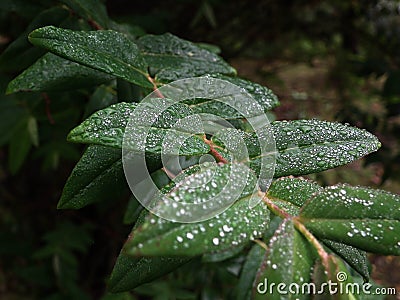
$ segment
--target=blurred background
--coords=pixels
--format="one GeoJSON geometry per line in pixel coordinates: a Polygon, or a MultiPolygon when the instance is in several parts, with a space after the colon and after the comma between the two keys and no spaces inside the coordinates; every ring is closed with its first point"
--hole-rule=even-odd
{"type": "MultiPolygon", "coordinates": [[[[290,1],[166,0],[139,1],[115,0],[103,2],[111,19],[126,24],[138,36],[148,33],[160,34],[168,31],[188,40],[213,44],[220,48],[220,55],[236,68],[240,76],[267,86],[278,95],[281,105],[274,112],[276,119],[315,118],[346,123],[366,129],[378,136],[383,147],[376,153],[349,165],[309,176],[324,185],[347,182],[353,185],[365,185],[400,193],[400,0],[309,1],[295,0],[290,1]]],[[[105,283],[120,248],[131,228],[122,222],[129,196],[125,194],[114,201],[93,205],[78,211],[57,211],[56,206],[65,182],[83,150],[83,146],[66,143],[66,135],[82,118],[93,91],[76,91],[65,93],[19,93],[5,96],[7,83],[43,54],[42,50],[31,47],[25,36],[34,29],[49,24],[59,25],[58,21],[64,18],[64,25],[77,16],[72,15],[64,16],[56,10],[48,10],[61,5],[56,1],[1,0],[0,5],[0,165],[0,299],[98,299],[104,296],[105,283]]],[[[197,277],[187,278],[183,269],[152,285],[152,289],[142,288],[134,295],[105,296],[104,299],[174,299],[195,299],[195,294],[202,288],[201,299],[219,299],[221,289],[230,289],[234,282],[234,261],[218,266],[199,267],[197,277]],[[205,282],[203,287],[198,286],[197,282],[205,282]]],[[[371,255],[372,275],[376,283],[400,289],[400,258],[371,255]]]]}

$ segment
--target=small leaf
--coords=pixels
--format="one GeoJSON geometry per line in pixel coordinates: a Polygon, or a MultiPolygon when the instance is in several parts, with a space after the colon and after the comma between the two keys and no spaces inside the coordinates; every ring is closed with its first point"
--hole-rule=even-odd
{"type": "MultiPolygon", "coordinates": [[[[262,236],[264,230],[269,226],[269,211],[266,205],[260,203],[253,208],[249,208],[249,202],[252,192],[251,183],[248,188],[244,190],[238,200],[221,214],[205,221],[194,223],[180,223],[168,221],[150,214],[140,226],[132,232],[132,237],[124,247],[126,253],[133,255],[143,255],[147,256],[168,255],[192,256],[223,251],[246,244],[252,239],[262,236]]],[[[218,205],[218,198],[214,198],[225,187],[227,180],[231,180],[230,165],[220,166],[216,165],[201,168],[197,166],[188,169],[176,178],[177,182],[169,184],[162,192],[168,197],[172,197],[176,202],[183,201],[195,201],[201,205],[201,201],[210,205],[218,205]],[[203,182],[211,173],[213,178],[205,184],[196,186],[195,191],[191,186],[197,182],[203,182]]],[[[235,178],[241,175],[235,173],[235,178]]]]}
{"type": "Polygon", "coordinates": [[[81,88],[88,87],[112,80],[114,77],[107,74],[78,64],[62,58],[51,53],[47,53],[17,77],[10,82],[7,88],[7,94],[23,91],[62,91],[81,88]]]}
{"type": "Polygon", "coordinates": [[[324,190],[318,184],[312,181],[301,178],[297,178],[285,177],[274,181],[271,185],[267,192],[267,197],[276,205],[285,211],[294,216],[299,214],[300,209],[313,195],[324,190]]]}
{"type": "Polygon", "coordinates": [[[265,250],[257,244],[254,244],[247,256],[245,262],[241,271],[239,281],[236,287],[235,292],[237,300],[250,300],[252,295],[253,288],[253,284],[256,277],[257,271],[262,262],[264,256],[265,250]]]}
{"type": "Polygon", "coordinates": [[[34,145],[36,147],[40,146],[39,145],[39,137],[37,121],[35,117],[31,116],[30,116],[27,121],[27,128],[30,138],[32,145],[34,145]]]}
{"type": "Polygon", "coordinates": [[[164,256],[152,257],[143,257],[137,258],[129,256],[121,252],[116,262],[108,283],[108,289],[113,293],[128,291],[133,289],[140,285],[154,280],[172,271],[193,259],[191,257],[168,257],[164,256]]]}
{"type": "MultiPolygon", "coordinates": [[[[129,117],[133,112],[137,104],[122,102],[111,106],[95,113],[87,119],[80,125],[72,130],[68,136],[68,140],[74,142],[104,145],[114,147],[121,148],[123,143],[124,133],[129,117]]],[[[164,139],[167,134],[174,134],[178,138],[184,141],[180,149],[180,155],[196,155],[208,153],[210,148],[204,142],[201,137],[171,128],[181,118],[191,115],[191,111],[187,106],[178,103],[165,110],[149,130],[147,137],[145,152],[159,154],[161,151],[164,139]]],[[[137,149],[138,144],[129,145],[125,142],[124,147],[128,148],[132,147],[133,150],[137,149]]],[[[143,131],[149,128],[143,127],[143,131]]],[[[166,149],[163,153],[168,153],[166,149]]],[[[140,130],[141,128],[134,129],[140,130]]]]}
{"type": "Polygon", "coordinates": [[[73,170],[65,185],[61,198],[58,204],[58,209],[78,209],[94,202],[111,199],[115,199],[125,191],[127,190],[127,186],[123,170],[121,156],[121,150],[103,146],[91,145],[87,149],[73,170]]]}
{"type": "Polygon", "coordinates": [[[52,26],[48,26],[33,31],[29,36],[29,40],[35,45],[43,47],[60,56],[78,63],[126,80],[144,87],[152,87],[152,85],[148,80],[147,67],[136,45],[128,39],[125,35],[111,30],[105,31],[75,31],[59,28],[52,26]]]}
{"type": "MultiPolygon", "coordinates": [[[[307,283],[311,280],[311,274],[315,258],[317,257],[316,252],[309,243],[294,227],[292,221],[286,220],[275,233],[274,237],[270,240],[270,244],[259,269],[258,274],[254,283],[254,299],[281,299],[281,295],[276,288],[279,283],[284,283],[288,284],[295,283],[299,285],[307,283]],[[271,286],[275,287],[270,290],[271,286]]],[[[308,295],[301,293],[287,293],[287,299],[309,299],[308,295]]]]}
{"type": "Polygon", "coordinates": [[[155,77],[157,81],[164,82],[169,82],[179,79],[200,76],[210,73],[233,74],[237,73],[233,68],[217,55],[205,49],[200,47],[193,43],[179,38],[169,33],[161,35],[146,35],[138,39],[137,42],[148,65],[151,69],[155,70],[155,77]]]}
{"type": "Polygon", "coordinates": [[[361,187],[353,187],[346,185],[337,185],[326,188],[310,200],[303,208],[300,214],[301,220],[309,230],[313,232],[316,236],[344,243],[364,250],[370,252],[399,255],[400,253],[400,236],[398,233],[400,230],[400,196],[388,192],[361,187]]]}
{"type": "Polygon", "coordinates": [[[356,248],[342,243],[336,242],[329,240],[325,239],[321,241],[349,264],[349,265],[361,275],[362,275],[365,281],[369,281],[370,273],[368,266],[368,260],[367,256],[365,252],[356,248]]]}
{"type": "Polygon", "coordinates": [[[32,145],[31,139],[28,128],[28,119],[22,120],[20,124],[13,131],[13,135],[11,138],[9,146],[9,160],[8,160],[10,172],[13,174],[17,173],[26,159],[30,149],[32,145]]]}

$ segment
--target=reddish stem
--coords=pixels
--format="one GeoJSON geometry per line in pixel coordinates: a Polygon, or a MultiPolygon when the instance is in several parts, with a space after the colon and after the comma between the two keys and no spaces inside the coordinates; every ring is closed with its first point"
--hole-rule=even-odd
{"type": "Polygon", "coordinates": [[[51,101],[51,100],[47,93],[42,93],[42,96],[45,101],[46,107],[45,105],[46,114],[50,124],[54,125],[55,123],[55,122],[52,116],[50,107],[51,101]]]}
{"type": "Polygon", "coordinates": [[[153,86],[153,90],[158,97],[161,98],[165,98],[163,94],[159,91],[154,79],[150,76],[147,76],[147,79],[151,82],[153,86]]]}
{"type": "Polygon", "coordinates": [[[204,142],[208,145],[209,145],[210,149],[210,154],[215,157],[215,159],[219,162],[224,163],[222,164],[226,164],[229,162],[218,152],[217,151],[214,146],[215,146],[213,142],[207,139],[205,135],[203,137],[204,142]]]}

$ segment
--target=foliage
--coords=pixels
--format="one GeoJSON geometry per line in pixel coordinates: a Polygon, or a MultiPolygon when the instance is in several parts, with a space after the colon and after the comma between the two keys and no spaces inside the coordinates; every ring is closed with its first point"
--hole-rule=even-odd
{"type": "MultiPolygon", "coordinates": [[[[380,190],[343,184],[324,187],[315,182],[297,176],[320,172],[347,164],[377,150],[381,145],[377,137],[365,130],[339,123],[316,120],[273,121],[270,128],[276,143],[276,164],[273,182],[267,191],[260,188],[254,193],[250,176],[245,188],[233,205],[215,218],[195,223],[177,223],[160,218],[144,209],[133,197],[127,205],[128,186],[125,182],[121,149],[129,117],[146,95],[167,83],[178,79],[200,76],[224,79],[241,87],[251,94],[268,115],[280,102],[270,89],[237,76],[236,70],[218,55],[212,46],[194,43],[168,33],[159,35],[145,34],[135,26],[117,23],[107,16],[105,6],[95,1],[70,0],[49,8],[42,4],[29,4],[25,14],[36,16],[23,34],[4,50],[0,59],[0,67],[4,71],[21,73],[2,89],[8,94],[2,98],[2,127],[6,133],[0,139],[0,144],[9,146],[8,162],[10,173],[18,174],[33,148],[43,170],[59,167],[62,162],[79,160],[67,180],[58,205],[59,209],[83,209],[82,215],[91,214],[108,215],[116,203],[126,204],[124,221],[134,226],[116,261],[108,281],[108,293],[103,299],[132,299],[136,295],[190,299],[200,295],[205,298],[232,297],[247,299],[266,296],[257,294],[257,285],[266,278],[272,282],[303,283],[313,282],[319,286],[327,280],[338,281],[336,274],[344,271],[348,282],[357,281],[361,277],[366,281],[370,280],[370,270],[366,252],[400,256],[400,196],[380,190]],[[260,202],[250,210],[249,201],[255,197],[260,202]],[[208,282],[208,287],[202,290],[198,288],[198,282],[208,282]],[[165,274],[169,284],[155,281],[165,274]],[[80,147],[77,143],[88,145],[80,158],[80,147]],[[26,38],[36,47],[32,48],[26,38]],[[237,289],[230,286],[238,283],[237,289]]],[[[210,99],[196,99],[174,106],[157,120],[150,129],[152,143],[144,145],[149,171],[165,197],[194,200],[215,196],[237,163],[229,155],[229,148],[217,137],[201,133],[187,137],[179,154],[185,169],[170,182],[161,163],[161,149],[165,134],[177,121],[189,115],[207,112],[227,120],[236,127],[249,152],[248,166],[254,174],[260,174],[260,146],[255,132],[248,127],[242,115],[210,99]],[[214,172],[214,179],[192,194],[186,183],[190,181],[202,181],[210,170],[214,172]],[[201,163],[198,158],[203,154],[213,154],[220,164],[201,163]]],[[[98,251],[99,245],[90,250],[91,234],[95,226],[78,226],[68,219],[43,235],[44,244],[29,258],[27,263],[37,262],[34,269],[22,268],[17,277],[35,281],[39,288],[34,296],[50,299],[88,298],[89,293],[77,282],[79,268],[76,256],[98,251]],[[57,287],[49,286],[47,278],[56,275],[57,287]],[[30,274],[42,275],[31,279],[30,274]]],[[[26,242],[28,252],[35,246],[30,241],[17,241],[2,252],[9,254],[26,242]]],[[[215,22],[209,3],[205,1],[202,9],[211,23],[215,22]]],[[[339,296],[344,299],[364,299],[364,295],[347,294],[339,296]]],[[[103,242],[118,245],[123,241],[105,238],[103,242]]],[[[290,295],[294,298],[310,299],[310,295],[290,295]]],[[[324,299],[337,299],[325,290],[324,299]]],[[[388,79],[386,93],[393,93],[388,79]]],[[[11,216],[8,224],[18,224],[11,216]]],[[[279,294],[273,294],[270,299],[280,299],[279,294]]],[[[20,11],[23,2],[14,3],[20,11]]],[[[6,77],[1,79],[3,84],[11,79],[6,77]]]]}

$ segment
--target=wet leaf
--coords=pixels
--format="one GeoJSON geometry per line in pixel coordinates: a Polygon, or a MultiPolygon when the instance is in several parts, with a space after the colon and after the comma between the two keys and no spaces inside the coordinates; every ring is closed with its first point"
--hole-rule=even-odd
{"type": "Polygon", "coordinates": [[[347,244],[369,252],[400,255],[400,236],[398,233],[400,230],[400,196],[384,191],[361,187],[353,187],[346,185],[337,185],[326,188],[310,200],[303,208],[300,214],[301,220],[309,230],[313,232],[316,236],[347,244]]]}
{"type": "Polygon", "coordinates": [[[43,47],[57,55],[78,63],[126,80],[144,87],[152,87],[152,85],[148,80],[147,67],[143,59],[137,46],[124,35],[120,33],[110,30],[102,31],[75,31],[59,28],[52,26],[47,26],[33,31],[29,36],[30,42],[37,46],[43,47]]]}
{"type": "MultiPolygon", "coordinates": [[[[276,121],[271,124],[276,144],[277,153],[275,171],[274,177],[278,177],[292,175],[301,175],[319,172],[349,163],[368,154],[377,150],[381,144],[375,136],[365,130],[338,123],[315,120],[296,120],[294,121],[276,121]]],[[[257,174],[260,169],[260,152],[258,144],[257,137],[254,133],[246,133],[243,138],[249,148],[255,148],[250,154],[251,167],[257,174]]]]}
{"type": "MultiPolygon", "coordinates": [[[[175,255],[192,256],[223,251],[249,243],[254,238],[261,237],[269,222],[269,211],[266,205],[260,203],[253,208],[249,208],[249,201],[253,190],[250,183],[242,192],[238,200],[221,214],[205,221],[194,223],[181,223],[169,221],[151,214],[146,217],[145,222],[132,232],[132,237],[125,246],[126,253],[133,255],[155,256],[160,255],[175,255]]],[[[162,192],[177,202],[184,200],[200,203],[199,208],[203,207],[201,203],[208,205],[218,205],[221,190],[231,181],[244,174],[230,174],[230,165],[195,166],[186,170],[174,180],[177,182],[169,184],[162,192]],[[211,180],[205,184],[195,184],[202,182],[211,176],[211,180]],[[196,189],[191,188],[194,183],[196,189]]],[[[175,209],[177,214],[181,213],[179,209],[175,209]]]]}
{"type": "MultiPolygon", "coordinates": [[[[93,114],[80,125],[72,130],[68,136],[68,140],[74,142],[104,145],[114,147],[121,148],[123,143],[125,129],[129,118],[136,107],[135,103],[125,103],[121,102],[99,111],[93,114]]],[[[178,103],[167,109],[158,119],[151,128],[144,127],[142,130],[149,130],[147,137],[146,152],[151,153],[160,154],[164,139],[167,134],[175,134],[177,139],[185,140],[180,149],[180,155],[195,155],[204,154],[209,152],[209,146],[204,143],[201,137],[175,129],[171,129],[179,119],[191,115],[191,111],[187,106],[178,103]]],[[[124,143],[124,147],[129,148],[128,143],[124,143]]],[[[133,150],[138,146],[131,145],[133,150]]],[[[139,127],[134,130],[141,130],[139,127]]],[[[166,148],[163,153],[167,153],[166,148]]]]}
{"type": "Polygon", "coordinates": [[[288,213],[294,216],[299,214],[300,208],[314,195],[324,189],[317,184],[318,183],[305,179],[301,178],[297,178],[285,177],[274,181],[267,192],[267,197],[276,205],[288,213]]]}
{"type": "Polygon", "coordinates": [[[327,246],[335,253],[340,257],[346,261],[349,265],[361,275],[362,275],[365,281],[369,281],[370,273],[368,266],[369,262],[365,251],[360,250],[356,248],[339,242],[335,242],[330,240],[325,239],[321,241],[327,246]]]}
{"type": "Polygon", "coordinates": [[[17,77],[10,82],[7,88],[7,94],[23,91],[62,91],[88,87],[112,80],[114,77],[110,75],[62,58],[51,53],[47,53],[17,77]]]}
{"type": "Polygon", "coordinates": [[[191,42],[179,38],[169,33],[161,35],[146,35],[138,39],[137,42],[148,65],[154,71],[156,80],[162,82],[170,82],[178,79],[194,77],[204,75],[209,73],[234,74],[237,72],[220,57],[214,53],[202,48],[191,42]]]}
{"type": "Polygon", "coordinates": [[[317,261],[314,267],[313,272],[313,281],[315,284],[315,292],[313,292],[313,299],[324,300],[353,300],[358,299],[357,293],[353,294],[351,288],[346,291],[346,286],[353,286],[354,283],[352,278],[348,272],[342,261],[333,255],[329,255],[323,263],[321,261],[317,261]],[[340,292],[340,286],[342,286],[342,292],[340,292]],[[331,285],[327,284],[331,281],[331,285]]]}
{"type": "MultiPolygon", "coordinates": [[[[285,220],[270,241],[270,244],[259,269],[258,274],[254,283],[253,299],[282,299],[282,293],[278,293],[277,286],[280,283],[286,283],[288,288],[290,283],[295,283],[299,285],[310,282],[312,270],[316,256],[316,252],[309,243],[294,227],[292,221],[285,220]]],[[[289,293],[284,296],[288,299],[309,299],[309,295],[301,293],[301,289],[299,293],[289,293]]]]}
{"type": "Polygon", "coordinates": [[[138,258],[126,255],[122,251],[116,262],[108,283],[108,288],[110,292],[115,293],[127,291],[131,290],[142,284],[152,281],[172,271],[190,261],[193,258],[187,257],[168,257],[164,256],[152,257],[142,257],[138,258]]]}
{"type": "Polygon", "coordinates": [[[127,190],[127,186],[123,170],[121,156],[121,150],[104,146],[90,145],[76,165],[67,181],[58,204],[58,209],[78,209],[97,201],[116,199],[120,195],[127,190]]]}
{"type": "Polygon", "coordinates": [[[250,300],[252,295],[253,289],[253,284],[256,277],[257,271],[262,262],[266,250],[257,244],[254,244],[247,256],[245,262],[241,271],[239,281],[237,286],[235,290],[236,298],[238,300],[250,300]]]}

